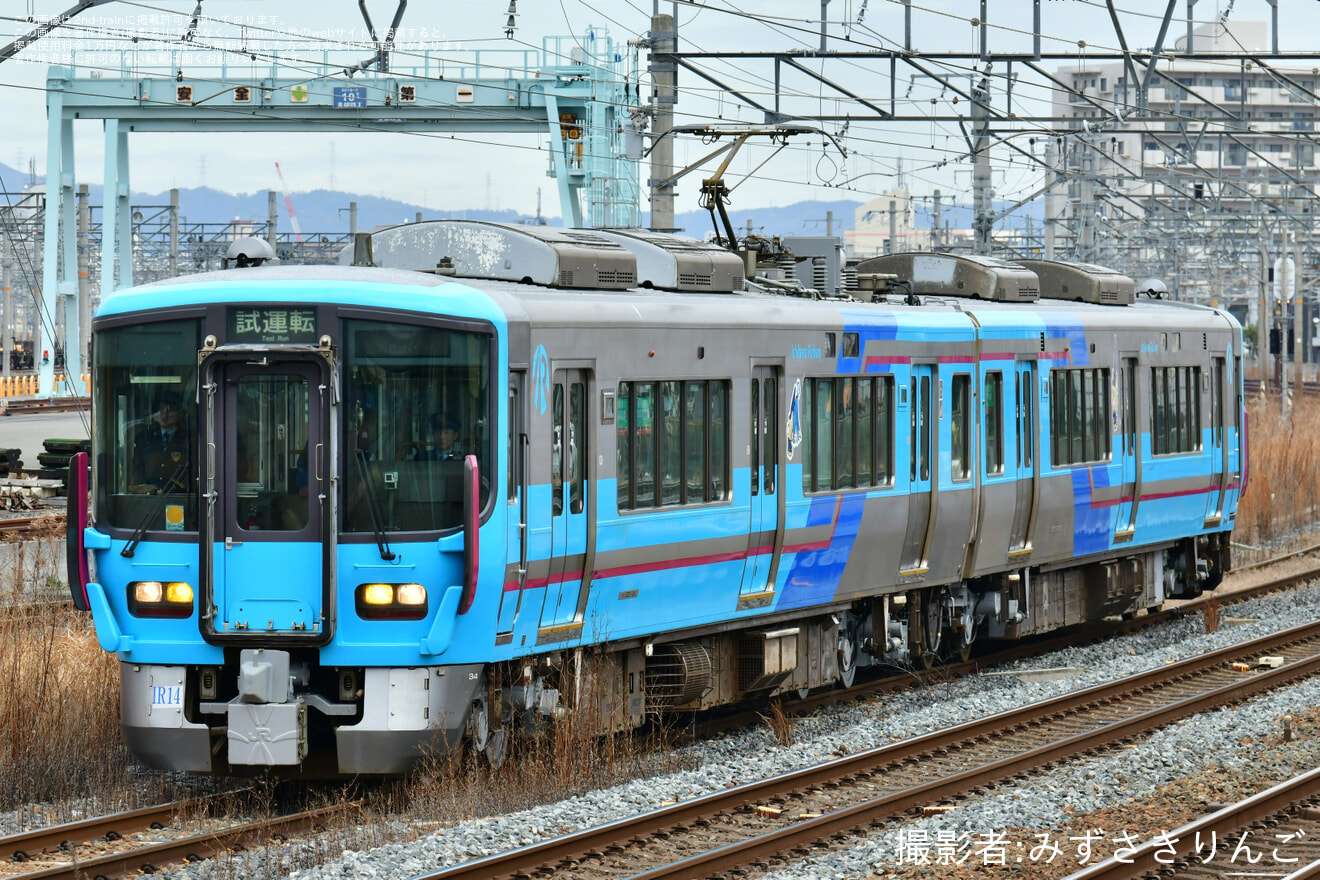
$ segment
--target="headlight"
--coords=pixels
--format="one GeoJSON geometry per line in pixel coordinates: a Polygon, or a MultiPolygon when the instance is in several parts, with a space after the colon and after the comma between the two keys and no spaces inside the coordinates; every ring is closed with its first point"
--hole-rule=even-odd
{"type": "Polygon", "coordinates": [[[182,582],[139,581],[127,584],[129,610],[133,615],[143,617],[186,618],[191,616],[193,609],[194,591],[190,584],[182,582]]]}
{"type": "Polygon", "coordinates": [[[184,582],[170,582],[166,588],[166,601],[173,603],[183,603],[192,604],[194,596],[193,591],[190,585],[184,582]]]}
{"type": "Polygon", "coordinates": [[[425,617],[427,612],[427,593],[425,587],[416,583],[391,584],[383,583],[362,584],[355,590],[356,608],[359,616],[365,619],[416,620],[425,617]]]}
{"type": "Polygon", "coordinates": [[[411,606],[425,605],[427,600],[426,590],[422,585],[414,583],[400,584],[395,591],[397,604],[411,606]]]}
{"type": "Polygon", "coordinates": [[[367,584],[362,587],[363,600],[367,605],[381,606],[393,604],[394,598],[394,585],[379,583],[367,584]]]}
{"type": "Polygon", "coordinates": [[[162,601],[164,594],[164,586],[161,582],[151,581],[133,583],[133,594],[134,600],[140,603],[158,603],[162,601]]]}

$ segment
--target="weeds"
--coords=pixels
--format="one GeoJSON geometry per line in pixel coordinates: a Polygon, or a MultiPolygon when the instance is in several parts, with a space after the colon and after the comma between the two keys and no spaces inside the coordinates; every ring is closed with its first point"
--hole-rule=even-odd
{"type": "Polygon", "coordinates": [[[779,701],[775,701],[771,704],[769,716],[759,713],[757,714],[767,726],[778,744],[783,747],[792,746],[795,740],[795,720],[785,713],[779,701]]]}
{"type": "Polygon", "coordinates": [[[1297,531],[1313,526],[1317,518],[1316,502],[1320,495],[1320,401],[1310,395],[1296,395],[1293,402],[1291,418],[1285,423],[1280,423],[1278,397],[1254,398],[1248,405],[1250,440],[1248,451],[1248,484],[1240,499],[1233,539],[1241,545],[1273,545],[1297,531]]]}

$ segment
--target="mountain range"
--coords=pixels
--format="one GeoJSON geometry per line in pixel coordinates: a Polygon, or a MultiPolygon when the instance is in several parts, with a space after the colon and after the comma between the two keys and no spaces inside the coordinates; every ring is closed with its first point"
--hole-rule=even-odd
{"type": "MultiPolygon", "coordinates": [[[[351,201],[357,204],[357,229],[366,231],[381,226],[413,221],[420,212],[424,219],[467,219],[521,224],[536,222],[533,216],[510,210],[497,211],[465,208],[436,209],[380,197],[319,189],[291,194],[299,226],[304,234],[342,234],[349,231],[351,201]]],[[[833,233],[839,235],[855,226],[854,214],[863,201],[846,199],[833,201],[802,201],[779,207],[732,208],[728,211],[736,233],[742,236],[751,220],[753,231],[764,235],[826,235],[827,215],[833,213],[833,233]]],[[[269,212],[268,192],[262,191],[246,194],[227,193],[207,187],[179,189],[181,225],[227,223],[233,220],[264,222],[269,212]]],[[[714,229],[709,212],[699,210],[677,213],[675,222],[687,235],[704,239],[714,229]]],[[[31,175],[0,163],[0,190],[9,192],[12,200],[32,183],[31,175]]],[[[941,218],[954,230],[971,227],[972,209],[945,203],[941,218]]],[[[169,193],[134,193],[131,200],[135,209],[157,209],[169,206],[169,193]]],[[[1012,214],[1007,225],[1017,228],[1029,214],[1038,224],[1043,216],[1042,199],[1012,214]]],[[[931,219],[928,204],[917,202],[916,227],[930,229],[931,219]]],[[[280,230],[290,229],[281,194],[276,193],[280,230]]],[[[102,186],[89,185],[89,199],[94,208],[102,205],[102,186]]],[[[546,217],[549,225],[560,225],[559,217],[546,217]]],[[[1008,206],[1008,202],[996,202],[997,210],[1008,206]]]]}

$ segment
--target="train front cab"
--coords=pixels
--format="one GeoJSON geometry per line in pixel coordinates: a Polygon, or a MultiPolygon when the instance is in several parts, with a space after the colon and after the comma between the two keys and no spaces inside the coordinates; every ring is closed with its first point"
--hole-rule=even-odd
{"type": "MultiPolygon", "coordinates": [[[[71,578],[76,598],[93,612],[101,645],[121,659],[121,721],[130,750],[149,766],[200,772],[237,772],[273,768],[287,774],[403,773],[440,737],[452,747],[462,738],[483,666],[466,662],[462,621],[476,598],[481,530],[492,550],[503,546],[503,523],[491,515],[501,453],[492,401],[503,393],[494,312],[479,320],[425,315],[436,308],[434,291],[405,313],[300,302],[175,310],[147,323],[140,313],[101,317],[96,333],[94,386],[93,521],[70,556],[74,574],[79,546],[92,551],[95,576],[71,578]],[[304,329],[278,342],[251,326],[290,321],[292,315],[304,329]],[[440,451],[434,439],[442,421],[462,425],[460,447],[440,451]],[[172,429],[184,438],[163,439],[171,406],[183,412],[172,429]]],[[[414,292],[391,292],[402,310],[414,292]]]]}

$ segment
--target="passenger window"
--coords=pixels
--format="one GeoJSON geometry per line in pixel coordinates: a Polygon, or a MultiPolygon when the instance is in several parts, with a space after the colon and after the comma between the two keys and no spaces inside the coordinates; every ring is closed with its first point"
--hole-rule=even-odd
{"type": "Polygon", "coordinates": [[[956,374],[952,377],[951,388],[951,417],[950,421],[951,453],[951,477],[955,480],[967,480],[970,474],[969,436],[968,423],[970,378],[969,374],[956,374]]]}
{"type": "MultiPolygon", "coordinates": [[[[778,457],[777,439],[779,430],[777,404],[777,380],[769,377],[764,384],[764,429],[763,433],[764,453],[763,484],[766,495],[773,495],[776,490],[776,480],[778,457]]],[[[718,389],[722,394],[722,385],[718,389]]]]}
{"type": "Polygon", "coordinates": [[[760,444],[761,440],[760,399],[759,381],[753,377],[750,388],[750,409],[751,413],[750,436],[750,491],[752,496],[758,495],[760,490],[761,474],[760,444]]]}
{"type": "Polygon", "coordinates": [[[633,507],[631,495],[631,462],[633,454],[633,440],[631,430],[631,383],[622,382],[618,385],[616,415],[616,466],[617,506],[620,511],[633,507]]]}
{"type": "Polygon", "coordinates": [[[563,513],[563,496],[562,487],[563,483],[562,464],[564,425],[564,393],[562,384],[555,384],[553,391],[552,455],[551,481],[552,487],[552,515],[557,516],[563,513]]]}
{"type": "Polygon", "coordinates": [[[832,489],[832,455],[834,447],[833,398],[834,381],[830,379],[817,379],[816,384],[815,402],[816,406],[815,415],[816,436],[815,489],[820,490],[832,489]]]}
{"type": "Polygon", "coordinates": [[[568,441],[568,459],[570,490],[570,513],[579,514],[584,511],[584,479],[587,467],[586,457],[588,440],[585,421],[586,403],[585,385],[581,383],[573,383],[570,387],[570,417],[568,441]]]}
{"type": "Polygon", "coordinates": [[[707,387],[705,382],[690,382],[685,385],[686,402],[684,411],[685,461],[684,503],[703,503],[706,499],[706,487],[707,483],[705,469],[708,459],[706,444],[707,387]]]}
{"type": "Polygon", "coordinates": [[[1005,472],[1003,429],[1004,409],[1002,403],[1002,386],[1003,378],[1001,372],[991,372],[986,375],[984,394],[985,418],[985,474],[990,475],[999,475],[1005,472]]]}
{"type": "Polygon", "coordinates": [[[854,428],[855,380],[850,378],[842,378],[837,381],[838,390],[836,446],[837,475],[835,486],[841,490],[855,487],[853,476],[855,472],[854,453],[854,428]]]}

